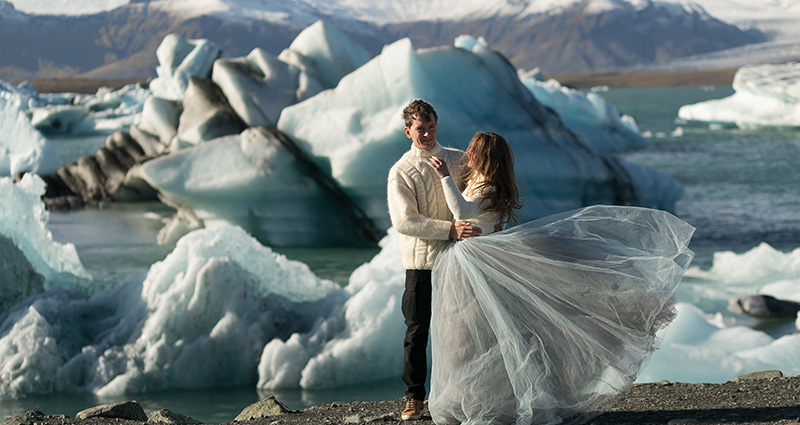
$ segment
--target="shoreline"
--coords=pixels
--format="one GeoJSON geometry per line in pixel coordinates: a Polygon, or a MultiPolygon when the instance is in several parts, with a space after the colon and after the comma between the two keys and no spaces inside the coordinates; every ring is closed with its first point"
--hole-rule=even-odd
{"type": "MultiPolygon", "coordinates": [[[[569,73],[545,74],[546,79],[555,79],[565,86],[581,89],[603,86],[611,88],[645,88],[668,87],[705,86],[730,86],[737,69],[724,69],[720,70],[683,70],[661,71],[616,71],[585,73],[569,73]]],[[[104,79],[69,78],[65,79],[34,79],[30,81],[39,93],[68,93],[95,94],[100,87],[108,87],[114,89],[118,89],[128,84],[138,83],[146,86],[155,77],[142,77],[140,78],[104,79]]],[[[19,80],[11,84],[19,85],[19,80]]]]}
{"type": "MultiPolygon", "coordinates": [[[[782,378],[779,371],[769,371],[740,377],[722,384],[690,384],[665,381],[635,385],[620,397],[614,406],[587,423],[599,425],[626,424],[757,424],[800,425],[800,376],[782,378]]],[[[415,425],[434,425],[427,409],[421,420],[402,422],[398,416],[403,404],[403,399],[374,402],[337,402],[296,411],[289,410],[271,396],[244,409],[240,415],[230,420],[226,425],[304,425],[389,423],[415,425]]],[[[64,415],[45,415],[32,410],[23,416],[6,418],[1,425],[70,425],[75,424],[100,425],[173,424],[198,423],[189,417],[162,409],[151,413],[147,420],[139,406],[136,419],[125,416],[88,416],[81,412],[74,419],[64,415]]],[[[130,401],[119,405],[129,405],[138,403],[130,401]]],[[[124,410],[115,404],[116,411],[124,410]]]]}

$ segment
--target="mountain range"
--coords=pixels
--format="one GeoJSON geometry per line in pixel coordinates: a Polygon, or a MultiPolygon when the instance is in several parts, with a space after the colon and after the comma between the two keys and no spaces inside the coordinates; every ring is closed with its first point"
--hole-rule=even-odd
{"type": "MultiPolygon", "coordinates": [[[[504,54],[517,68],[530,69],[537,67],[546,73],[587,72],[665,66],[674,61],[770,43],[780,33],[769,27],[767,31],[743,20],[728,22],[718,19],[699,4],[644,0],[409,0],[402,2],[371,0],[126,0],[77,0],[66,8],[63,0],[16,0],[12,2],[0,0],[0,79],[14,81],[36,78],[131,78],[155,75],[156,48],[166,34],[176,33],[188,38],[206,38],[218,45],[227,57],[242,56],[257,46],[275,55],[286,48],[300,31],[317,20],[322,19],[344,30],[373,54],[377,54],[384,45],[408,36],[417,48],[452,44],[457,35],[466,34],[484,38],[492,48],[504,54]]],[[[719,6],[715,10],[727,12],[726,8],[719,6]]]]}

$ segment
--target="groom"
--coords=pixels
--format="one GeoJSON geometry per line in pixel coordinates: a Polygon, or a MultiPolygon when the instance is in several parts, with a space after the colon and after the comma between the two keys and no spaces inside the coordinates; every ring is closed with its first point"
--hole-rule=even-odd
{"type": "Polygon", "coordinates": [[[461,191],[463,190],[462,173],[462,150],[441,147],[436,140],[438,117],[433,107],[423,100],[414,100],[404,108],[405,134],[411,141],[411,148],[395,164],[389,171],[387,193],[389,211],[392,224],[398,232],[401,260],[406,272],[405,289],[402,300],[402,310],[407,328],[404,343],[404,358],[402,378],[407,387],[405,408],[401,414],[401,420],[421,419],[426,391],[427,363],[426,353],[431,313],[431,272],[436,256],[449,239],[460,240],[481,234],[481,229],[463,221],[453,223],[453,217],[448,208],[439,177],[427,163],[431,156],[437,156],[445,160],[461,191]]]}

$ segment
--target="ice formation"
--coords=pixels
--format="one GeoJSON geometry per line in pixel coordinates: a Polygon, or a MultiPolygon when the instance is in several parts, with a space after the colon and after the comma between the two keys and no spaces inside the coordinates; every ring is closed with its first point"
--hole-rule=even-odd
{"type": "Polygon", "coordinates": [[[0,318],[0,355],[4,360],[0,369],[0,398],[15,398],[31,394],[89,391],[102,395],[155,391],[168,389],[242,385],[254,382],[262,349],[271,339],[287,339],[292,333],[309,331],[320,318],[326,317],[343,304],[346,295],[337,283],[317,278],[304,264],[289,260],[261,245],[240,228],[220,227],[190,233],[179,241],[174,251],[162,261],[152,265],[144,279],[123,284],[108,293],[92,295],[56,288],[21,302],[0,318]]]}
{"type": "MultiPolygon", "coordinates": [[[[597,150],[608,153],[624,152],[644,147],[647,143],[640,134],[635,119],[630,116],[620,114],[614,106],[603,99],[599,94],[592,92],[586,93],[563,86],[556,80],[552,79],[545,81],[538,71],[536,69],[526,72],[518,70],[520,81],[540,103],[555,110],[561,118],[565,126],[597,150]]],[[[478,54],[489,47],[482,38],[477,39],[467,35],[461,35],[455,39],[455,46],[478,54]]]]}
{"type": "Polygon", "coordinates": [[[4,82],[0,87],[0,176],[13,176],[21,172],[51,173],[63,165],[63,161],[52,146],[39,131],[34,128],[25,112],[29,107],[38,103],[31,95],[20,91],[4,82]]]}
{"type": "Polygon", "coordinates": [[[266,125],[276,125],[282,108],[313,96],[323,90],[336,86],[341,78],[369,60],[369,55],[362,47],[337,28],[321,20],[301,32],[288,48],[275,57],[260,49],[254,49],[247,57],[231,59],[221,59],[215,62],[212,77],[213,81],[219,85],[234,109],[249,126],[266,125]]]}
{"type": "MultiPolygon", "coordinates": [[[[316,389],[341,386],[396,376],[400,370],[402,349],[399,344],[404,334],[399,306],[404,284],[404,274],[400,264],[395,231],[391,228],[387,236],[381,243],[382,251],[369,263],[362,266],[354,272],[346,289],[350,295],[342,311],[337,311],[309,332],[295,334],[286,340],[274,340],[265,346],[258,368],[260,388],[276,389],[291,388],[316,389]]],[[[664,333],[662,343],[640,375],[638,382],[651,382],[664,379],[683,382],[725,382],[742,374],[764,370],[780,369],[786,375],[800,374],[800,332],[776,337],[726,318],[706,314],[691,304],[678,303],[678,319],[664,333]]],[[[800,300],[800,284],[795,271],[800,250],[783,253],[763,244],[744,254],[721,252],[716,255],[713,267],[707,271],[694,267],[680,286],[695,285],[708,296],[708,281],[720,283],[715,295],[723,304],[732,293],[751,293],[755,291],[788,300],[800,300]],[[709,279],[695,284],[690,280],[701,276],[709,279]],[[728,287],[735,283],[735,289],[728,287]]]]}
{"type": "Polygon", "coordinates": [[[219,57],[221,50],[211,41],[204,39],[187,40],[176,34],[168,34],[162,41],[156,51],[159,64],[156,69],[158,77],[150,81],[150,89],[153,95],[163,99],[180,100],[189,83],[190,78],[195,77],[206,78],[210,76],[213,63],[219,57]]]}
{"type": "Polygon", "coordinates": [[[726,125],[734,125],[741,128],[771,126],[800,127],[800,63],[746,65],[737,71],[732,85],[735,93],[728,97],[682,106],[677,115],[684,120],[726,125]]]}
{"type": "MultiPolygon", "coordinates": [[[[0,368],[0,399],[58,392],[91,392],[107,395],[254,383],[263,389],[303,388],[309,390],[364,383],[397,376],[401,363],[403,326],[399,306],[405,281],[393,228],[380,243],[382,249],[372,260],[354,271],[346,288],[316,277],[306,266],[272,252],[239,227],[219,226],[188,233],[164,260],[151,266],[146,276],[121,285],[107,293],[93,294],[56,287],[20,302],[0,317],[0,355],[5,360],[0,368]]],[[[711,316],[688,304],[679,304],[679,318],[667,330],[662,344],[640,376],[640,383],[664,379],[688,382],[725,382],[740,374],[767,369],[780,369],[787,375],[800,374],[800,334],[794,333],[776,337],[720,316],[711,316]]],[[[705,295],[725,301],[731,292],[746,293],[758,291],[786,299],[798,299],[800,287],[794,268],[800,251],[783,253],[762,245],[744,254],[719,253],[709,270],[692,269],[681,286],[695,286],[705,295]]]]}
{"type": "Polygon", "coordinates": [[[346,290],[350,297],[344,305],[342,311],[337,311],[309,332],[293,334],[288,340],[274,340],[264,347],[258,369],[259,375],[258,387],[274,389],[283,388],[294,388],[319,389],[372,381],[397,375],[402,361],[402,351],[400,342],[405,331],[400,308],[402,295],[405,283],[404,272],[400,264],[396,230],[390,229],[386,237],[380,241],[381,252],[370,261],[353,272],[346,290]]]}
{"type": "MultiPolygon", "coordinates": [[[[44,183],[36,174],[26,173],[16,185],[10,178],[0,178],[0,194],[4,207],[0,209],[0,235],[12,242],[14,246],[1,245],[7,251],[0,254],[6,261],[27,262],[32,270],[43,278],[41,284],[31,280],[20,282],[14,280],[14,276],[5,275],[0,281],[0,306],[12,301],[17,303],[16,294],[29,295],[38,291],[33,288],[21,288],[20,285],[42,285],[38,290],[59,286],[88,288],[91,277],[82,265],[74,245],[68,243],[64,244],[54,241],[51,232],[47,229],[48,213],[40,199],[45,189],[44,183]],[[22,253],[24,257],[12,256],[14,247],[22,253]]],[[[5,267],[1,270],[6,273],[20,266],[3,262],[5,267]]]]}
{"type": "MultiPolygon", "coordinates": [[[[681,185],[669,177],[626,162],[601,152],[628,148],[643,141],[604,101],[583,101],[584,107],[570,109],[562,104],[563,113],[576,115],[574,119],[563,119],[537,101],[505,58],[477,43],[469,48],[414,49],[407,38],[385,47],[380,55],[341,78],[336,87],[282,109],[276,126],[289,140],[291,145],[314,162],[312,166],[330,178],[381,232],[389,227],[385,203],[385,177],[391,164],[409,147],[402,129],[401,111],[411,98],[424,98],[434,104],[440,116],[440,143],[464,149],[475,130],[497,131],[511,141],[517,160],[518,176],[529,198],[524,212],[526,220],[593,203],[628,203],[671,210],[681,193],[681,185]],[[570,122],[588,136],[590,126],[607,135],[578,138],[564,123],[570,122]],[[582,115],[575,111],[588,108],[582,115]]],[[[271,218],[293,216],[294,244],[327,244],[349,242],[325,231],[325,220],[348,221],[341,211],[320,211],[312,203],[294,202],[318,193],[321,187],[273,174],[274,159],[248,163],[249,172],[242,174],[213,164],[213,148],[182,153],[178,158],[158,158],[142,167],[148,183],[159,190],[162,196],[182,211],[176,218],[196,216],[195,223],[226,221],[251,230],[271,226],[280,228],[271,218]],[[170,168],[202,170],[203,181],[193,177],[179,183],[170,168]],[[207,188],[226,193],[227,203],[210,203],[207,188]],[[259,185],[244,189],[248,181],[236,182],[236,175],[259,175],[259,185]],[[287,188],[293,188],[293,202],[265,202],[269,199],[281,199],[287,188]]],[[[235,110],[248,122],[267,124],[268,100],[255,101],[258,91],[248,91],[244,99],[226,94],[235,110]]],[[[338,56],[326,55],[315,62],[331,61],[331,69],[348,69],[355,65],[350,49],[338,56]]],[[[254,76],[219,80],[224,92],[227,82],[240,82],[239,90],[260,87],[254,76]]],[[[280,244],[284,237],[267,232],[258,238],[280,244]]],[[[236,63],[250,68],[259,55],[236,63]]],[[[242,135],[239,146],[255,146],[242,135]]],[[[326,32],[320,29],[308,33],[319,38],[326,32]]],[[[575,93],[570,93],[567,100],[585,99],[575,93]]],[[[176,225],[172,228],[192,228],[192,224],[176,225]]],[[[229,148],[238,144],[227,136],[229,148]]],[[[291,101],[278,95],[276,102],[291,101]]],[[[275,90],[261,87],[267,94],[275,90]]]]}

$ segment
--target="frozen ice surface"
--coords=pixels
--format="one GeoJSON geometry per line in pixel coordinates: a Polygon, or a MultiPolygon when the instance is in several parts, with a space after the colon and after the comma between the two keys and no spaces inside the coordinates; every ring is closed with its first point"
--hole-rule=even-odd
{"type": "Polygon", "coordinates": [[[287,339],[293,333],[308,332],[320,318],[327,317],[343,304],[346,294],[335,282],[318,279],[305,264],[289,260],[261,245],[239,227],[219,227],[196,231],[185,236],[164,260],[153,265],[143,279],[118,286],[110,292],[92,295],[56,288],[18,304],[0,319],[0,355],[4,360],[0,369],[0,398],[14,398],[26,395],[59,392],[95,392],[101,396],[182,388],[242,385],[254,381],[262,349],[271,339],[287,339]]]}
{"type": "Polygon", "coordinates": [[[678,114],[679,118],[689,121],[705,122],[712,124],[735,125],[742,128],[767,126],[794,127],[800,126],[800,63],[786,63],[782,64],[750,65],[740,68],[735,75],[733,83],[734,94],[728,97],[682,106],[678,114]]]}

